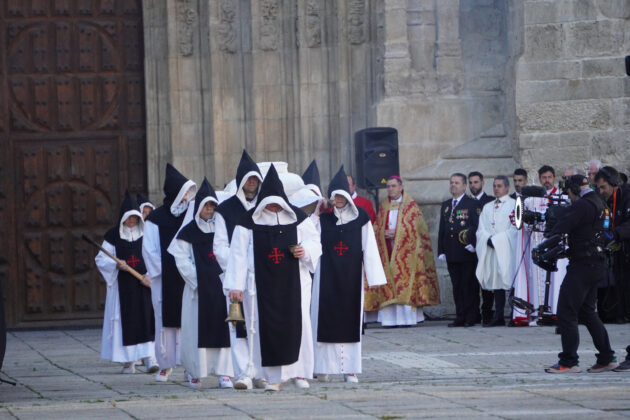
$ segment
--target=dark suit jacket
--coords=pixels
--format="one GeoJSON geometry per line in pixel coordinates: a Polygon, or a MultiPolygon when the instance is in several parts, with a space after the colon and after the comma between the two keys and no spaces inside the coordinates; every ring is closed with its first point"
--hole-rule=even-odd
{"type": "Polygon", "coordinates": [[[476,261],[477,259],[476,253],[472,253],[466,250],[465,246],[469,244],[475,246],[476,242],[476,233],[480,211],[481,211],[480,202],[465,195],[457,205],[451,217],[451,210],[452,199],[443,202],[441,206],[440,215],[440,221],[438,239],[438,255],[445,254],[448,263],[476,261]]]}
{"type": "MultiPolygon", "coordinates": [[[[495,197],[491,196],[488,195],[484,192],[480,199],[477,201],[481,203],[479,208],[483,208],[484,205],[491,201],[495,201],[495,197]]],[[[473,196],[472,198],[476,200],[473,196]]]]}

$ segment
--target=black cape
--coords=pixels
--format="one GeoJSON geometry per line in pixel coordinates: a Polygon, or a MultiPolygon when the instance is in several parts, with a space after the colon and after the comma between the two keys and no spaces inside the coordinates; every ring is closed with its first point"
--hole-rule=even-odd
{"type": "MultiPolygon", "coordinates": [[[[127,271],[118,271],[118,279],[119,297],[122,331],[123,345],[127,346],[154,341],[155,337],[155,322],[150,289],[142,284],[127,271]]],[[[119,226],[109,230],[104,237],[106,241],[115,246],[117,258],[125,261],[132,268],[141,274],[146,274],[146,269],[142,255],[142,237],[134,241],[123,240],[119,234],[119,226]]]]}
{"type": "Polygon", "coordinates": [[[253,231],[254,264],[257,293],[258,317],[262,366],[279,366],[294,364],[299,359],[302,332],[301,285],[298,259],[294,258],[289,250],[289,245],[297,245],[297,226],[307,217],[302,211],[292,206],[299,220],[292,224],[271,226],[255,224],[251,217],[255,209],[251,209],[240,224],[253,231]]]}
{"type": "Polygon", "coordinates": [[[177,217],[171,215],[169,204],[164,204],[149,214],[147,220],[157,225],[159,229],[162,269],[162,326],[172,328],[181,328],[181,309],[184,281],[176,267],[174,257],[167,250],[174,237],[177,233],[183,222],[186,212],[177,217]]]}
{"type": "Polygon", "coordinates": [[[322,252],[321,261],[317,341],[327,343],[354,343],[360,341],[361,323],[361,294],[363,286],[362,272],[363,262],[362,239],[362,227],[371,219],[363,208],[358,208],[359,216],[354,220],[346,224],[336,225],[337,217],[332,213],[325,213],[320,216],[322,252]]]}
{"type": "Polygon", "coordinates": [[[205,233],[200,230],[194,219],[184,227],[178,235],[178,239],[184,240],[192,245],[195,261],[197,275],[198,309],[198,348],[221,348],[230,347],[229,329],[225,319],[227,315],[227,306],[221,280],[219,276],[222,272],[213,252],[213,245],[214,233],[205,233]]]}

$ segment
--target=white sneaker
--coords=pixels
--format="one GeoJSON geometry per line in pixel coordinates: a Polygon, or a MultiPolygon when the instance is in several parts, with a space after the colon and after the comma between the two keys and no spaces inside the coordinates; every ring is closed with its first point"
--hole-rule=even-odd
{"type": "Polygon", "coordinates": [[[265,389],[267,385],[267,380],[263,378],[254,378],[253,383],[254,387],[257,389],[265,389]]]}
{"type": "Polygon", "coordinates": [[[201,382],[199,378],[195,378],[188,374],[187,376],[188,376],[189,387],[193,389],[199,389],[201,384],[201,382]]]}
{"type": "Polygon", "coordinates": [[[159,366],[157,363],[156,359],[151,357],[146,357],[142,359],[142,361],[147,370],[147,373],[153,374],[159,371],[159,366]]]}
{"type": "Polygon", "coordinates": [[[275,392],[280,391],[282,387],[282,383],[280,382],[273,384],[267,384],[265,388],[265,391],[268,392],[275,392]]]}
{"type": "Polygon", "coordinates": [[[172,371],[172,368],[167,368],[169,369],[162,369],[155,377],[155,381],[160,382],[165,382],[169,379],[168,378],[172,371]]]}
{"type": "Polygon", "coordinates": [[[135,363],[131,362],[124,364],[121,373],[124,374],[134,374],[135,372],[135,363]]]}
{"type": "Polygon", "coordinates": [[[297,388],[304,389],[310,388],[310,384],[308,382],[305,378],[296,378],[295,377],[294,382],[297,388]]]}
{"type": "Polygon", "coordinates": [[[234,385],[234,388],[238,390],[250,390],[254,387],[253,386],[251,378],[247,377],[242,377],[238,379],[234,385]]]}
{"type": "Polygon", "coordinates": [[[330,380],[330,376],[327,374],[317,374],[317,378],[319,382],[329,382],[330,380]]]}
{"type": "Polygon", "coordinates": [[[348,374],[344,375],[345,382],[350,383],[357,383],[359,382],[358,377],[354,374],[348,374]]]}
{"type": "Polygon", "coordinates": [[[219,387],[222,389],[229,389],[234,388],[234,386],[231,380],[228,376],[220,376],[219,379],[219,387]]]}

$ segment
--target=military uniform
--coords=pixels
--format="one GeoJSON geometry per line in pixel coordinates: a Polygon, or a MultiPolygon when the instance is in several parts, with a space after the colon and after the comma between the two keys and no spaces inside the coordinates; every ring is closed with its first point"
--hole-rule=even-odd
{"type": "Polygon", "coordinates": [[[467,196],[463,195],[453,209],[454,200],[450,199],[442,203],[440,214],[440,220],[438,240],[438,255],[445,254],[448,270],[451,278],[456,309],[456,319],[452,326],[471,326],[478,322],[479,314],[479,284],[475,276],[477,257],[475,253],[465,249],[467,245],[475,245],[478,220],[480,211],[479,202],[467,196]]]}
{"type": "MultiPolygon", "coordinates": [[[[481,317],[484,324],[491,322],[494,317],[493,305],[494,299],[494,295],[493,291],[489,290],[485,290],[481,289],[481,317]]],[[[477,198],[473,196],[472,198],[478,202],[480,212],[484,205],[496,199],[494,196],[487,195],[484,191],[481,196],[477,198]]],[[[477,296],[476,303],[477,307],[479,307],[480,301],[479,296],[477,296]]]]}

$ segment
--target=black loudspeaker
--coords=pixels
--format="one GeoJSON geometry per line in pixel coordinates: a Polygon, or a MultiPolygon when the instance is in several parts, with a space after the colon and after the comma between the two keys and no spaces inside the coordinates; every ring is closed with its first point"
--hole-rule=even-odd
{"type": "Polygon", "coordinates": [[[385,188],[387,178],[392,175],[399,175],[398,134],[396,129],[389,127],[371,127],[359,131],[355,133],[355,155],[357,171],[356,181],[359,188],[370,189],[385,188]]]}
{"type": "Polygon", "coordinates": [[[630,76],[630,56],[626,56],[625,59],[625,66],[627,75],[630,76]]]}

